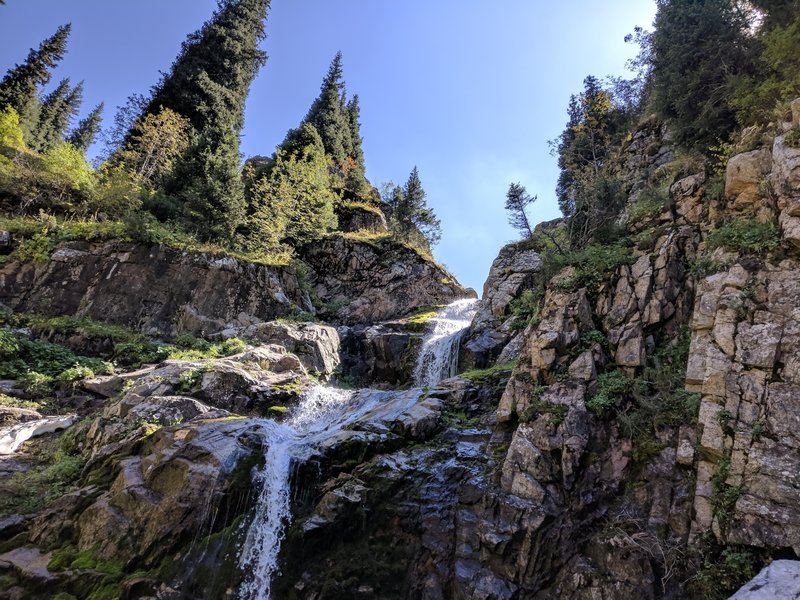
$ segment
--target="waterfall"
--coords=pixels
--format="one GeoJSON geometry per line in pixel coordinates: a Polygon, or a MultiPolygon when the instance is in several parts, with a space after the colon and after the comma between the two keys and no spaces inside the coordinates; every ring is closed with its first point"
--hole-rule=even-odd
{"type": "Polygon", "coordinates": [[[264,466],[256,474],[254,482],[261,490],[256,506],[254,519],[250,526],[238,563],[247,575],[239,590],[241,600],[270,600],[272,577],[278,573],[278,556],[286,525],[290,518],[291,472],[293,466],[309,459],[316,444],[336,433],[374,407],[382,399],[380,394],[363,394],[356,396],[355,392],[317,385],[305,393],[300,402],[292,411],[288,419],[281,423],[265,419],[262,424],[267,447],[264,466]]]}
{"type": "Polygon", "coordinates": [[[477,300],[471,299],[465,299],[456,301],[441,309],[431,321],[433,325],[432,330],[424,338],[418,357],[414,372],[414,381],[416,386],[425,387],[430,387],[442,380],[455,375],[457,371],[459,342],[469,326],[477,309],[477,300]]]}
{"type": "MultiPolygon", "coordinates": [[[[264,419],[260,423],[265,438],[266,452],[264,466],[255,474],[254,483],[261,491],[255,507],[255,514],[239,557],[239,566],[246,576],[239,590],[240,600],[271,600],[272,578],[278,574],[278,557],[286,526],[291,517],[291,475],[294,467],[308,460],[318,445],[379,406],[385,407],[388,400],[404,400],[403,410],[417,402],[419,395],[396,392],[369,390],[349,391],[317,385],[304,394],[297,406],[292,409],[287,419],[282,422],[264,419]]],[[[432,321],[434,330],[425,337],[415,371],[415,383],[419,386],[432,386],[444,378],[454,375],[457,367],[459,339],[470,323],[476,309],[476,300],[459,300],[442,309],[432,321]]]]}

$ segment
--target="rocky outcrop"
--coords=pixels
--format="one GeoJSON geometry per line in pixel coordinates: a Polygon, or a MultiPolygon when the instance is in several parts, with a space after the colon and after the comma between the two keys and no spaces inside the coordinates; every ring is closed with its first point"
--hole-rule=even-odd
{"type": "Polygon", "coordinates": [[[370,242],[359,242],[345,236],[334,236],[314,243],[301,249],[300,255],[311,267],[310,283],[313,294],[319,301],[319,313],[322,318],[347,324],[380,322],[407,315],[419,308],[449,303],[459,298],[474,297],[474,292],[461,288],[451,275],[431,261],[423,259],[414,249],[381,239],[370,242]]]}
{"type": "Polygon", "coordinates": [[[0,303],[18,311],[85,316],[142,330],[169,334],[188,332],[206,336],[305,311],[352,323],[374,322],[403,316],[425,306],[447,303],[468,294],[449,274],[411,249],[388,240],[373,244],[338,236],[320,241],[302,251],[312,270],[299,263],[286,267],[270,267],[202,253],[183,252],[163,247],[121,243],[70,242],[59,245],[45,263],[6,261],[0,270],[0,303]]]}
{"type": "Polygon", "coordinates": [[[421,339],[421,333],[412,331],[402,322],[387,322],[376,325],[357,325],[350,327],[344,326],[339,329],[341,337],[341,354],[340,379],[352,385],[378,387],[387,386],[402,386],[410,383],[421,339]]]}
{"type": "MultiPolygon", "coordinates": [[[[476,315],[462,345],[461,364],[466,368],[476,367],[483,368],[496,360],[515,334],[511,312],[511,302],[521,294],[523,290],[530,289],[534,286],[535,276],[541,265],[541,259],[537,252],[522,242],[507,245],[501,249],[490,269],[476,315]]],[[[506,353],[505,362],[509,362],[515,358],[519,351],[506,353]]]]}
{"type": "Polygon", "coordinates": [[[339,230],[345,232],[352,232],[365,231],[371,233],[386,233],[388,229],[386,218],[382,211],[376,207],[369,207],[365,205],[355,204],[347,204],[337,209],[338,225],[339,230]]]}
{"type": "Polygon", "coordinates": [[[700,283],[692,326],[693,334],[687,381],[689,388],[702,394],[699,420],[702,433],[697,478],[694,529],[698,534],[713,527],[718,536],[731,542],[764,547],[790,547],[800,552],[800,513],[792,509],[800,492],[800,483],[787,474],[800,471],[800,448],[795,432],[800,419],[800,380],[796,377],[800,343],[800,289],[796,276],[799,265],[794,261],[786,260],[778,264],[763,263],[757,266],[737,264],[725,271],[706,278],[700,283]],[[724,495],[729,500],[724,505],[719,502],[724,495]]]}

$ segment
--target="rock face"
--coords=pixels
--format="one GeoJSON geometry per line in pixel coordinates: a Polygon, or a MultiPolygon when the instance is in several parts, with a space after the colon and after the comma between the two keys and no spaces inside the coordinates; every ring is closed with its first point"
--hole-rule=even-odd
{"type": "Polygon", "coordinates": [[[338,224],[338,230],[346,232],[351,232],[364,231],[372,233],[384,233],[388,231],[386,218],[381,210],[376,208],[369,208],[365,206],[351,204],[341,207],[337,210],[338,224]]]}
{"type": "Polygon", "coordinates": [[[403,316],[425,306],[443,304],[470,295],[443,270],[406,247],[387,241],[374,245],[336,236],[305,249],[305,258],[312,268],[311,272],[295,266],[281,268],[245,263],[232,258],[131,244],[74,242],[61,244],[46,263],[7,261],[0,270],[0,302],[15,310],[51,314],[77,314],[134,328],[171,334],[185,331],[209,336],[227,329],[244,327],[304,310],[351,323],[375,322],[403,316]]]}
{"type": "MultiPolygon", "coordinates": [[[[497,359],[514,335],[510,318],[511,302],[525,290],[533,287],[535,275],[541,266],[541,259],[533,249],[528,248],[522,243],[514,243],[503,247],[491,266],[475,318],[465,337],[461,362],[466,367],[484,368],[497,359]]],[[[509,352],[505,362],[517,357],[515,352],[509,352]]]]}
{"type": "Polygon", "coordinates": [[[702,394],[699,420],[702,432],[695,505],[696,509],[694,528],[698,533],[712,528],[732,542],[765,547],[791,547],[800,552],[800,514],[794,509],[800,488],[800,481],[790,474],[800,471],[800,447],[795,433],[800,422],[800,380],[796,375],[800,345],[800,287],[797,282],[798,262],[786,260],[778,264],[764,264],[756,271],[748,271],[741,263],[700,282],[694,315],[691,357],[687,373],[689,388],[702,394]],[[729,491],[733,503],[723,512],[714,508],[714,500],[721,492],[720,486],[729,491]]]}
{"type": "Polygon", "coordinates": [[[315,295],[323,302],[318,313],[324,318],[350,324],[380,322],[406,315],[421,307],[447,304],[456,299],[470,297],[475,295],[460,287],[450,275],[432,262],[421,259],[415,250],[380,240],[374,243],[359,243],[342,235],[319,241],[301,250],[301,256],[312,268],[311,284],[315,295]]]}

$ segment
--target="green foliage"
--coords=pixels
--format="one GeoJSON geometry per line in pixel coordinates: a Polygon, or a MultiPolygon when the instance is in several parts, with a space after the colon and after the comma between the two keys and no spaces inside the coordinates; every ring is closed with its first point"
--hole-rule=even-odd
{"type": "Polygon", "coordinates": [[[171,171],[176,160],[185,153],[191,143],[192,129],[189,119],[163,106],[157,113],[145,115],[132,126],[126,145],[116,154],[115,161],[122,164],[125,170],[133,174],[146,185],[156,185],[171,171]]]}
{"type": "Polygon", "coordinates": [[[498,378],[505,384],[510,376],[517,363],[513,362],[507,363],[496,364],[490,367],[482,369],[470,369],[459,374],[460,377],[467,379],[473,383],[479,385],[484,385],[498,378]]]}
{"type": "Polygon", "coordinates": [[[0,515],[25,514],[36,511],[46,506],[72,489],[79,478],[85,461],[83,457],[52,446],[52,444],[36,455],[37,463],[29,470],[15,473],[0,484],[0,515]]]}
{"type": "Polygon", "coordinates": [[[421,248],[424,252],[429,253],[432,246],[436,245],[441,237],[441,229],[440,222],[431,208],[427,207],[426,194],[422,185],[416,165],[410,174],[408,179],[403,187],[387,185],[384,199],[390,209],[389,218],[389,226],[394,236],[403,242],[415,247],[421,248]]]}
{"type": "Polygon", "coordinates": [[[66,347],[40,340],[31,340],[8,331],[0,331],[0,378],[18,379],[25,390],[37,394],[47,394],[56,382],[71,383],[81,377],[109,373],[114,369],[111,365],[99,359],[76,355],[66,347]]]}
{"type": "Polygon", "coordinates": [[[612,371],[598,376],[596,383],[596,390],[590,399],[586,402],[586,406],[596,415],[602,418],[612,409],[616,407],[617,400],[626,394],[630,392],[633,381],[623,373],[619,371],[612,371]]]}
{"type": "Polygon", "coordinates": [[[711,274],[726,270],[730,265],[723,261],[719,261],[707,255],[698,256],[688,271],[692,277],[696,279],[701,279],[711,274]]]}
{"type": "Polygon", "coordinates": [[[516,331],[524,329],[531,324],[537,324],[542,305],[543,296],[540,291],[528,289],[523,291],[519,296],[511,301],[510,305],[512,321],[511,328],[516,331]]]}
{"type": "Polygon", "coordinates": [[[250,220],[251,244],[274,249],[279,248],[281,243],[288,242],[298,245],[318,239],[337,225],[333,207],[337,199],[331,188],[328,165],[320,137],[311,125],[305,124],[302,128],[302,133],[308,144],[290,154],[285,151],[279,151],[268,176],[264,177],[253,186],[252,195],[253,214],[250,220]]]}
{"type": "Polygon", "coordinates": [[[719,140],[724,140],[736,124],[735,113],[730,100],[730,81],[732,76],[747,75],[754,70],[752,38],[747,35],[749,24],[745,14],[733,0],[666,0],[659,4],[652,38],[652,101],[657,112],[668,122],[678,144],[704,151],[719,140]]]}
{"type": "Polygon", "coordinates": [[[75,129],[71,131],[66,141],[80,151],[85,154],[94,142],[100,130],[104,107],[104,103],[101,102],[85,117],[79,122],[75,129]]]}
{"type": "Polygon", "coordinates": [[[731,221],[711,232],[708,237],[707,242],[709,249],[714,249],[720,247],[743,254],[760,254],[776,250],[780,244],[781,236],[779,228],[772,223],[761,223],[754,219],[740,218],[731,221]]]}
{"type": "Polygon", "coordinates": [[[633,402],[616,415],[623,434],[633,441],[633,456],[637,465],[647,464],[662,448],[657,441],[657,433],[666,427],[678,427],[685,424],[691,424],[696,420],[700,404],[700,395],[685,390],[685,381],[690,343],[689,330],[684,330],[673,340],[664,344],[650,357],[642,375],[630,383],[629,389],[633,402]]]}
{"type": "Polygon", "coordinates": [[[612,244],[592,244],[582,249],[564,254],[550,252],[543,255],[542,275],[548,280],[562,269],[566,267],[574,267],[574,272],[571,276],[557,282],[557,286],[567,289],[575,289],[586,286],[590,291],[595,291],[601,286],[609,283],[611,278],[620,266],[631,263],[633,255],[629,246],[623,242],[619,242],[612,244]]]}
{"type": "Polygon", "coordinates": [[[37,152],[43,153],[54,148],[63,141],[72,117],[77,114],[82,98],[82,83],[78,84],[75,88],[71,88],[69,79],[63,79],[53,91],[44,98],[39,109],[38,121],[31,134],[29,146],[37,152]]]}
{"type": "Polygon", "coordinates": [[[19,152],[24,152],[26,148],[21,127],[18,113],[10,105],[0,109],[0,154],[4,155],[9,154],[13,155],[19,152]]]}
{"type": "Polygon", "coordinates": [[[539,389],[533,393],[533,398],[526,409],[520,416],[520,422],[527,422],[532,421],[541,415],[546,414],[551,415],[551,422],[556,428],[562,423],[569,410],[568,406],[538,399],[539,389]]]}
{"type": "Polygon", "coordinates": [[[614,149],[621,140],[627,117],[625,112],[616,102],[610,91],[603,88],[595,77],[589,76],[584,81],[584,92],[571,97],[569,107],[569,119],[566,127],[559,138],[550,143],[558,159],[560,174],[556,191],[560,208],[567,221],[568,238],[573,249],[583,248],[597,238],[598,233],[613,223],[624,206],[625,202],[622,185],[611,168],[614,149]]]}
{"type": "Polygon", "coordinates": [[[785,18],[774,21],[775,27],[763,27],[764,34],[759,37],[759,50],[755,71],[751,73],[739,74],[731,80],[732,93],[731,104],[737,111],[738,122],[744,125],[755,123],[766,123],[773,119],[777,109],[800,94],[800,58],[797,51],[800,46],[800,16],[795,5],[787,11],[785,18]]]}
{"type": "Polygon", "coordinates": [[[39,110],[39,101],[37,95],[37,89],[50,81],[52,69],[61,61],[65,53],[67,41],[71,30],[71,25],[67,24],[58,28],[55,34],[43,41],[36,50],[31,49],[25,61],[16,65],[8,71],[0,83],[0,108],[7,107],[13,108],[19,116],[22,129],[27,138],[37,123],[39,110]]]}

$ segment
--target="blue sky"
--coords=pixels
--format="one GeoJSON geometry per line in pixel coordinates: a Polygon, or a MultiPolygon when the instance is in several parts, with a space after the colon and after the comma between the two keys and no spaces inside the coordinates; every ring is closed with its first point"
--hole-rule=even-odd
{"type": "MultiPolygon", "coordinates": [[[[529,212],[533,222],[559,217],[554,192],[558,169],[546,143],[563,130],[569,95],[580,91],[585,75],[625,75],[624,64],[637,50],[622,40],[637,25],[649,27],[655,14],[654,0],[568,0],[558,3],[541,0],[406,0],[397,3],[386,0],[272,0],[264,46],[270,57],[250,91],[242,149],[245,156],[271,153],[289,128],[296,126],[305,114],[337,49],[342,51],[348,92],[359,94],[368,178],[377,186],[386,181],[403,182],[416,164],[430,203],[441,220],[444,234],[434,253],[464,285],[481,290],[490,265],[500,247],[516,237],[502,208],[508,183],[518,181],[539,198],[529,212]]],[[[5,71],[65,21],[74,24],[67,55],[54,76],[85,80],[84,113],[100,100],[106,103],[105,123],[110,124],[115,109],[132,93],[145,93],[171,63],[186,35],[199,27],[212,14],[217,0],[9,0],[0,10],[0,69],[5,71]]]]}

